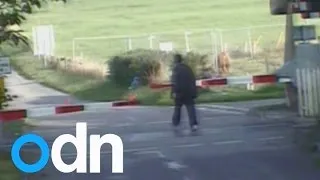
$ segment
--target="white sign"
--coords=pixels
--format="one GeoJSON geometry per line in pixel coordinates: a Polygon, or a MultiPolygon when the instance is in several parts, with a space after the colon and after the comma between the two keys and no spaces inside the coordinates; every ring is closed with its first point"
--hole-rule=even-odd
{"type": "Polygon", "coordinates": [[[0,75],[7,74],[11,74],[11,72],[10,61],[8,57],[0,57],[0,75]]]}
{"type": "Polygon", "coordinates": [[[33,37],[34,51],[34,55],[35,55],[54,56],[55,42],[54,32],[53,27],[52,25],[40,25],[42,26],[33,27],[33,37]]]}
{"type": "Polygon", "coordinates": [[[171,42],[165,42],[163,43],[159,43],[159,47],[161,51],[165,51],[168,52],[173,51],[173,43],[171,42]]]}

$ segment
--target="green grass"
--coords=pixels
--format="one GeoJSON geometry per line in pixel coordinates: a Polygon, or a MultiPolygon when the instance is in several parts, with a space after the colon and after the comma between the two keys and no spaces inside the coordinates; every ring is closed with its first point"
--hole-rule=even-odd
{"type": "MultiPolygon", "coordinates": [[[[105,61],[111,55],[127,50],[127,36],[132,37],[132,48],[149,48],[148,36],[152,34],[156,35],[152,46],[158,47],[158,43],[162,41],[172,41],[176,49],[181,50],[185,50],[185,44],[184,33],[186,30],[194,32],[190,37],[190,43],[191,49],[207,53],[212,51],[212,42],[214,47],[219,46],[220,40],[220,29],[232,29],[241,27],[258,26],[263,26],[273,24],[284,24],[284,16],[271,16],[269,12],[269,6],[268,1],[262,0],[236,0],[220,1],[204,0],[197,2],[190,0],[178,0],[174,1],[168,0],[158,1],[154,0],[116,1],[88,0],[71,1],[68,4],[56,3],[51,4],[40,12],[29,17],[28,22],[23,26],[27,30],[27,34],[31,35],[32,26],[43,24],[50,24],[54,25],[56,41],[56,55],[72,56],[72,39],[78,37],[84,37],[101,36],[105,37],[126,35],[122,38],[108,38],[93,40],[79,40],[75,42],[76,46],[76,56],[83,55],[86,60],[105,61]],[[213,36],[218,36],[211,39],[211,29],[215,30],[213,36]]],[[[284,26],[273,26],[275,27],[254,28],[251,32],[252,40],[255,41],[261,36],[260,44],[267,46],[275,46],[280,34],[284,30],[284,26]]],[[[242,48],[248,40],[248,29],[241,29],[232,31],[224,31],[221,37],[224,43],[228,44],[228,48],[242,48]]]]}
{"type": "Polygon", "coordinates": [[[11,157],[10,152],[0,150],[0,180],[20,180],[21,178],[19,171],[16,168],[13,164],[11,160],[11,157]]]}
{"type": "MultiPolygon", "coordinates": [[[[135,35],[146,34],[132,38],[132,48],[149,48],[148,36],[155,32],[172,32],[168,33],[154,34],[156,38],[153,43],[153,47],[158,47],[158,43],[162,41],[172,41],[176,49],[185,50],[184,30],[207,29],[203,31],[198,31],[190,36],[190,45],[192,50],[204,53],[211,53],[215,48],[219,49],[221,38],[227,44],[229,49],[242,48],[248,39],[248,30],[224,31],[221,36],[217,30],[250,26],[266,25],[284,23],[284,16],[270,16],[268,1],[256,0],[236,0],[220,1],[204,0],[200,2],[186,0],[168,1],[142,0],[128,1],[76,0],[66,4],[58,3],[52,3],[46,8],[29,17],[28,21],[23,27],[31,37],[32,26],[47,24],[54,25],[56,44],[56,55],[72,57],[72,42],[75,37],[96,36],[108,36],[127,35],[131,37],[135,35]],[[211,35],[209,29],[215,29],[211,35]]],[[[58,70],[41,68],[41,64],[29,53],[17,53],[10,50],[6,53],[12,55],[12,64],[19,73],[30,79],[34,79],[45,85],[73,95],[81,99],[104,101],[126,99],[128,93],[127,88],[80,74],[76,74],[58,70]]],[[[127,38],[107,39],[76,41],[76,56],[83,56],[82,60],[89,60],[99,63],[106,61],[110,56],[127,50],[127,38]]],[[[213,91],[201,93],[198,99],[199,102],[208,102],[235,101],[279,97],[283,96],[283,91],[275,88],[267,92],[253,91],[247,91],[242,88],[225,88],[219,92],[213,91]]],[[[252,61],[243,61],[237,60],[231,62],[232,75],[258,74],[267,73],[263,57],[261,56],[252,61]]],[[[261,36],[260,44],[264,47],[274,47],[284,27],[278,26],[252,29],[251,33],[253,42],[261,36]]],[[[137,93],[144,95],[139,97],[145,104],[156,104],[163,105],[172,104],[167,91],[155,92],[146,88],[140,88],[137,93]]],[[[281,52],[267,56],[274,63],[270,66],[272,71],[281,65],[281,52]]]]}
{"type": "MultiPolygon", "coordinates": [[[[81,99],[99,101],[110,101],[127,99],[128,95],[128,87],[119,86],[107,81],[100,81],[87,77],[69,73],[56,71],[48,69],[44,70],[39,70],[43,66],[32,59],[22,59],[25,57],[29,57],[25,54],[21,54],[20,56],[17,56],[12,59],[12,63],[18,72],[29,78],[35,79],[47,86],[59,89],[81,99]],[[34,73],[39,72],[41,73],[34,73]]],[[[284,97],[282,86],[269,86],[261,88],[255,91],[249,91],[245,90],[245,85],[244,85],[239,87],[240,86],[225,88],[215,88],[211,90],[201,92],[197,102],[220,102],[233,101],[250,100],[284,97]]],[[[138,96],[138,98],[143,104],[150,105],[154,104],[159,105],[168,105],[172,104],[172,100],[170,98],[168,90],[155,91],[143,86],[135,92],[138,96]]]]}
{"type": "MultiPolygon", "coordinates": [[[[198,103],[221,102],[229,102],[249,100],[265,99],[276,98],[284,97],[283,88],[280,84],[275,86],[273,85],[271,86],[266,86],[262,87],[257,90],[253,91],[247,91],[244,87],[224,88],[208,90],[199,90],[199,95],[196,101],[198,103]]],[[[170,90],[154,91],[150,90],[146,88],[142,88],[137,91],[138,98],[144,103],[142,104],[151,105],[173,105],[173,101],[170,97],[170,90]]]]}

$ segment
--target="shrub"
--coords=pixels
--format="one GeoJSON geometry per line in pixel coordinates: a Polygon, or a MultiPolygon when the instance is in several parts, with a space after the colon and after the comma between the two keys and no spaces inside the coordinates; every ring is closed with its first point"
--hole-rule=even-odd
{"type": "Polygon", "coordinates": [[[198,79],[203,77],[205,71],[208,71],[213,72],[213,67],[214,67],[212,62],[213,62],[208,56],[207,54],[202,54],[191,52],[189,53],[187,53],[184,57],[184,62],[190,66],[198,79]]]}
{"type": "MultiPolygon", "coordinates": [[[[147,84],[150,78],[160,80],[162,81],[169,80],[170,72],[167,72],[172,69],[173,56],[174,52],[168,53],[162,51],[154,50],[147,50],[140,49],[131,51],[118,55],[114,56],[107,62],[109,70],[109,79],[114,82],[120,85],[129,85],[134,76],[139,76],[143,85],[147,84]]],[[[209,63],[210,61],[207,55],[205,55],[194,53],[187,53],[184,57],[185,61],[184,62],[190,66],[198,77],[202,76],[204,70],[208,70],[209,66],[214,67],[209,63]]]]}
{"type": "Polygon", "coordinates": [[[109,79],[114,82],[121,85],[130,85],[131,81],[134,76],[138,76],[141,78],[141,82],[145,85],[148,81],[149,74],[158,74],[159,71],[160,73],[161,63],[168,63],[164,61],[170,61],[170,55],[166,53],[158,51],[144,50],[133,50],[135,51],[130,51],[123,54],[112,57],[107,63],[109,67],[109,79]]]}

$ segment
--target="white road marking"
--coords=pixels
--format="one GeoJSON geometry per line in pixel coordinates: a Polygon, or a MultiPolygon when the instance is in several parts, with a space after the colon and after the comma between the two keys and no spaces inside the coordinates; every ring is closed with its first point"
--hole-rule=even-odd
{"type": "Polygon", "coordinates": [[[229,140],[231,141],[226,141],[214,142],[211,144],[216,145],[220,145],[231,144],[235,144],[244,143],[244,141],[240,140],[229,140]]]}
{"type": "MultiPolygon", "coordinates": [[[[121,123],[123,124],[118,124],[111,127],[126,127],[135,126],[131,123],[121,123]]],[[[94,128],[96,129],[99,127],[94,128]]]]}
{"type": "Polygon", "coordinates": [[[275,136],[273,137],[260,138],[257,140],[261,141],[265,141],[274,140],[278,140],[286,138],[282,136],[275,136]]]}
{"type": "Polygon", "coordinates": [[[182,169],[187,168],[187,166],[179,163],[175,161],[171,161],[167,163],[166,164],[169,169],[179,170],[182,169]]]}
{"type": "Polygon", "coordinates": [[[154,151],[145,151],[135,152],[134,154],[138,155],[151,154],[155,154],[160,158],[165,158],[165,155],[160,151],[156,151],[158,150],[154,151]]]}
{"type": "Polygon", "coordinates": [[[210,112],[220,112],[228,114],[235,114],[240,115],[238,114],[242,115],[246,113],[244,112],[235,111],[229,110],[217,109],[213,109],[205,107],[201,107],[197,109],[210,112]]]}
{"type": "Polygon", "coordinates": [[[147,122],[144,124],[168,124],[171,122],[167,121],[156,121],[152,122],[147,122]]]}
{"type": "Polygon", "coordinates": [[[196,147],[203,146],[205,145],[201,143],[198,143],[194,144],[189,144],[179,145],[171,146],[174,148],[183,148],[196,147]]]}
{"type": "Polygon", "coordinates": [[[200,107],[206,107],[219,109],[223,109],[227,110],[236,111],[248,112],[250,110],[247,108],[242,108],[229,106],[221,105],[205,104],[207,105],[200,105],[200,107]]]}

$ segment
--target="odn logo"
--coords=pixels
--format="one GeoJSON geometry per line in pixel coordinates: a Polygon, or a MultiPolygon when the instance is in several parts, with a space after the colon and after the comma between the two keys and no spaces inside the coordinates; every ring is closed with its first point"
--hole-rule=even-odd
{"type": "MultiPolygon", "coordinates": [[[[87,173],[87,123],[76,123],[76,136],[69,134],[65,134],[61,135],[54,140],[52,145],[51,152],[51,157],[53,164],[58,171],[65,173],[70,173],[75,171],[78,173],[87,173]],[[71,164],[65,164],[61,156],[61,152],[62,148],[66,143],[72,143],[75,147],[77,151],[77,156],[75,161],[71,164]]],[[[14,143],[12,147],[11,154],[12,160],[15,166],[22,171],[26,173],[35,173],[41,170],[45,167],[48,162],[50,155],[50,150],[48,144],[41,136],[34,134],[27,134],[18,138],[14,143]],[[34,143],[39,146],[41,153],[39,160],[33,164],[28,164],[23,161],[20,156],[20,151],[22,146],[27,143],[34,143]]],[[[90,173],[100,173],[100,156],[101,146],[107,143],[111,145],[112,149],[112,173],[123,173],[123,143],[120,137],[114,134],[106,134],[102,136],[95,134],[97,135],[90,135],[89,148],[90,146],[90,173]]]]}

